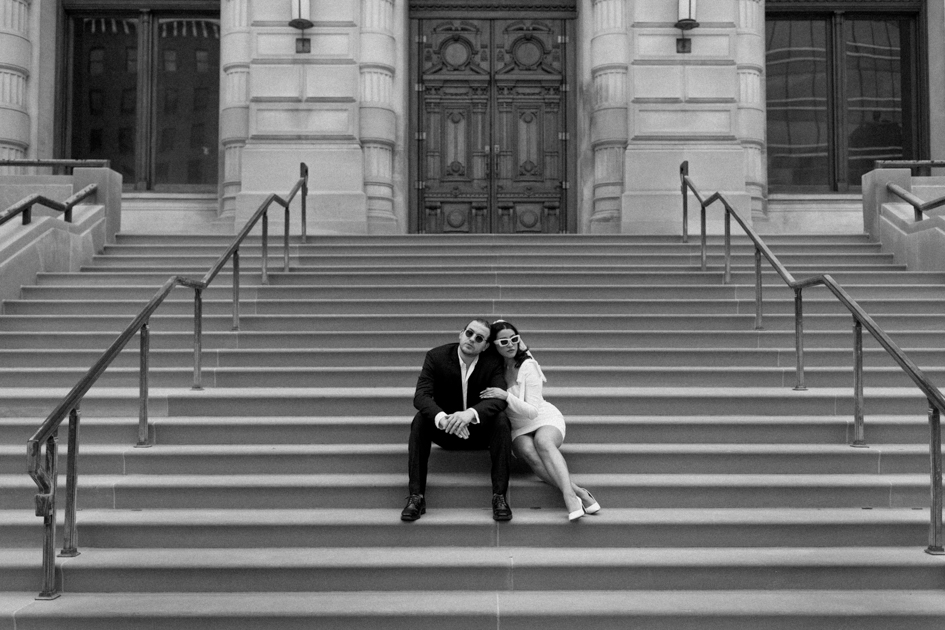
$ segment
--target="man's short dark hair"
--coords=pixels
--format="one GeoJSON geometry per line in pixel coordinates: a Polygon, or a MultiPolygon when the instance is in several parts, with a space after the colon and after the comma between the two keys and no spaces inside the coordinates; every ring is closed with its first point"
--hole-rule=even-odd
{"type": "MultiPolygon", "coordinates": [[[[491,322],[484,318],[476,317],[478,318],[471,319],[469,323],[477,322],[481,324],[487,328],[491,328],[491,322]]],[[[467,323],[466,327],[468,327],[467,323]]],[[[465,331],[465,326],[464,328],[465,331]]]]}

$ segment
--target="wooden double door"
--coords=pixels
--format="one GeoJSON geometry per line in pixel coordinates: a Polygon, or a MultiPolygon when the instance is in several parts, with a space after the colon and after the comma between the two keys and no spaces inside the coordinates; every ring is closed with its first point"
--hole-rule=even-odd
{"type": "Polygon", "coordinates": [[[568,196],[569,111],[567,21],[551,19],[487,19],[445,20],[425,19],[412,22],[417,48],[413,62],[414,84],[415,144],[411,161],[416,184],[414,228],[420,233],[552,233],[569,231],[568,196]]]}

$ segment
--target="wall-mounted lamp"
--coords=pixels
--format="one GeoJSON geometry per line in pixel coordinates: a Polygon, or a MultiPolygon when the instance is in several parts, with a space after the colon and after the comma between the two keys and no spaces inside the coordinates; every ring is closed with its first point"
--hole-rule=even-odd
{"type": "Polygon", "coordinates": [[[310,13],[311,9],[309,0],[290,0],[292,7],[292,18],[288,25],[302,31],[302,36],[296,39],[296,53],[311,53],[311,39],[304,37],[304,30],[313,27],[314,25],[310,18],[310,13]]]}
{"type": "MultiPolygon", "coordinates": [[[[678,0],[678,21],[674,26],[684,32],[697,28],[699,24],[696,20],[696,0],[678,0]]],[[[677,38],[677,53],[691,53],[692,49],[691,40],[685,37],[677,38]]]]}

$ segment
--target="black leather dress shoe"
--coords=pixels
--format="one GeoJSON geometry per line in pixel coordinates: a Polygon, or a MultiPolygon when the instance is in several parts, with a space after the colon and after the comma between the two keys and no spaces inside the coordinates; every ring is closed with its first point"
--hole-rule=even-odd
{"type": "Polygon", "coordinates": [[[415,521],[419,519],[421,515],[425,513],[425,498],[421,495],[413,494],[408,497],[406,505],[401,514],[401,521],[415,521]]]}
{"type": "Polygon", "coordinates": [[[493,515],[493,519],[496,521],[510,521],[512,518],[512,511],[506,500],[505,495],[499,494],[494,494],[492,499],[493,515]]]}

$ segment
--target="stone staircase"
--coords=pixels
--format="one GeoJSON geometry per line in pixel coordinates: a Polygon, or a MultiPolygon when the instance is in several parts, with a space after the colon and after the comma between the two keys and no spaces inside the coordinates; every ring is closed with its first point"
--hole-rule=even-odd
{"type": "MultiPolygon", "coordinates": [[[[720,239],[712,238],[708,273],[699,271],[699,245],[668,237],[319,237],[291,247],[291,273],[281,273],[282,248],[271,245],[271,285],[259,284],[259,242],[242,250],[241,328],[232,332],[230,275],[226,271],[204,295],[204,391],[192,391],[192,292],[178,288],[152,320],[152,448],[136,448],[138,359],[134,341],[84,400],[82,415],[77,558],[58,560],[64,595],[56,601],[33,601],[41,583],[41,520],[33,515],[34,485],[25,473],[25,441],[41,421],[170,274],[201,275],[229,243],[225,237],[123,235],[87,268],[77,274],[45,274],[2,307],[0,337],[0,629],[143,628],[539,628],[940,628],[945,621],[945,559],[927,555],[929,466],[924,400],[870,339],[865,350],[868,449],[852,449],[852,321],[825,289],[805,292],[807,392],[794,391],[793,294],[765,271],[765,330],[754,331],[753,255],[746,239],[736,239],[733,284],[722,285],[720,239]],[[409,525],[398,520],[406,492],[406,448],[413,388],[426,348],[452,341],[469,318],[507,318],[520,328],[550,378],[545,395],[563,410],[570,426],[564,452],[576,480],[593,490],[604,510],[570,524],[557,493],[518,467],[510,491],[513,522],[492,522],[486,453],[432,453],[427,516],[409,525]]],[[[861,236],[766,236],[795,277],[830,271],[937,383],[943,383],[945,274],[909,273],[861,236]]]]}

